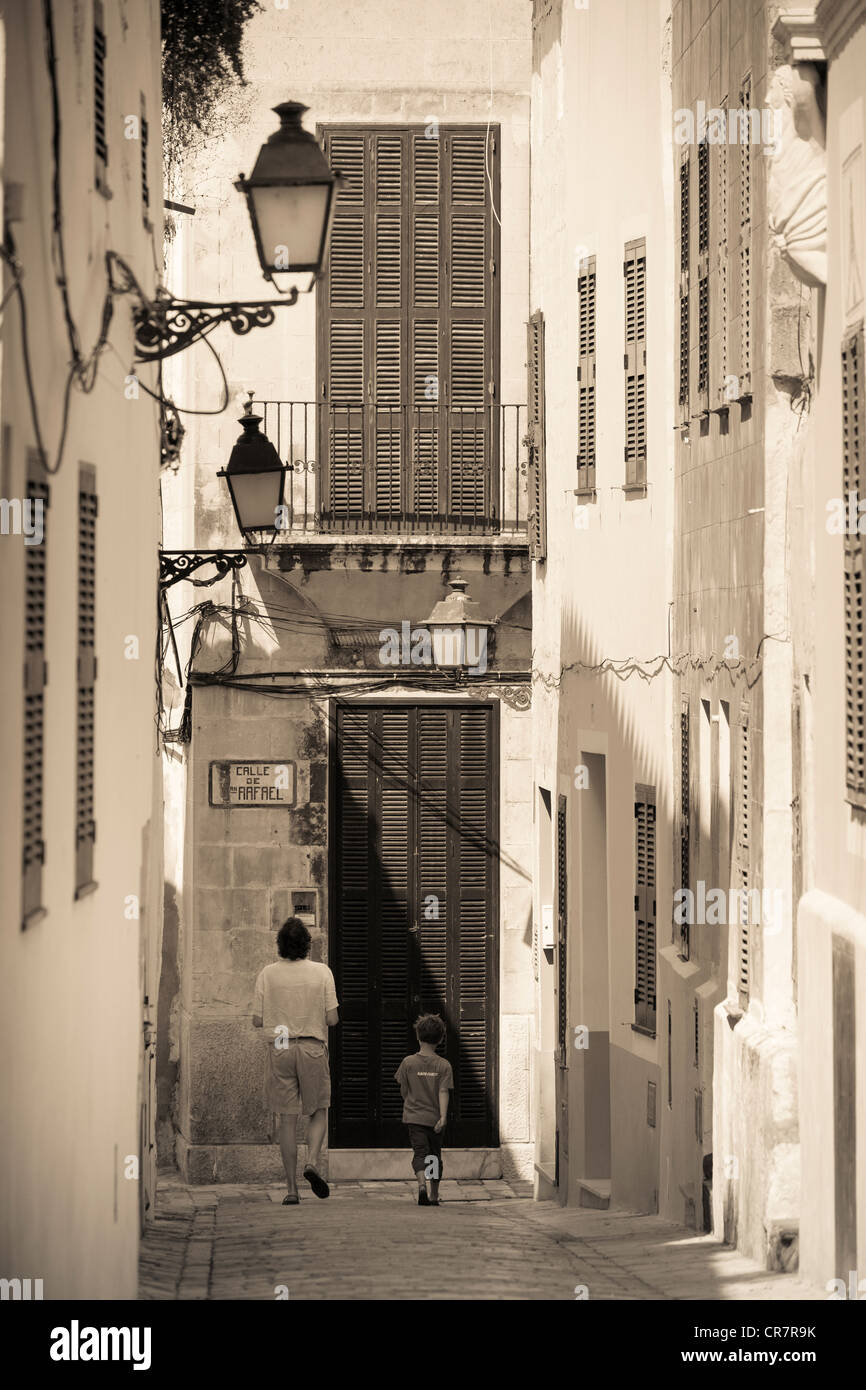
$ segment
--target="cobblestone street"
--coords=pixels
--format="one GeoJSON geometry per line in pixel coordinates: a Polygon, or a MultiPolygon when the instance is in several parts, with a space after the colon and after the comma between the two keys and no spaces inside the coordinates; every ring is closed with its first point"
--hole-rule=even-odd
{"type": "Polygon", "coordinates": [[[526,1183],[442,1181],[440,1209],[417,1208],[414,1182],[332,1183],[330,1200],[319,1201],[304,1184],[299,1207],[282,1208],[283,1188],[256,1186],[185,1187],[175,1179],[160,1182],[156,1216],[141,1243],[140,1299],[223,1300],[291,1299],[326,1300],[500,1299],[575,1300],[575,1286],[585,1285],[590,1300],[782,1300],[827,1298],[821,1291],[804,1285],[796,1276],[768,1274],[734,1251],[658,1218],[621,1211],[563,1210],[552,1203],[532,1203],[526,1183]]]}

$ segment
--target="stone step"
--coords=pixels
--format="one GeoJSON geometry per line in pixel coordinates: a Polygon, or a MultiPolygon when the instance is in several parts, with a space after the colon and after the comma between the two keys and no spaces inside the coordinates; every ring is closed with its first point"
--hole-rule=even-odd
{"type": "Polygon", "coordinates": [[[599,1210],[609,1210],[611,1191],[611,1179],[580,1178],[579,1183],[579,1203],[581,1207],[599,1210]]]}
{"type": "MultiPolygon", "coordinates": [[[[328,1153],[328,1178],[334,1181],[357,1180],[370,1181],[411,1179],[411,1151],[408,1146],[400,1149],[330,1149],[328,1153]]],[[[481,1180],[502,1178],[502,1171],[499,1148],[449,1148],[443,1149],[443,1166],[447,1178],[461,1180],[481,1180]]]]}

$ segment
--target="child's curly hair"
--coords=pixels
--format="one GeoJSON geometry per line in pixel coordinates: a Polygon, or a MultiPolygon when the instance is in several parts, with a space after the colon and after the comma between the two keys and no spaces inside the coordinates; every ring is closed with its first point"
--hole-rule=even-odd
{"type": "Polygon", "coordinates": [[[419,1016],[414,1025],[414,1031],[419,1042],[425,1042],[438,1045],[444,1038],[446,1034],[446,1027],[444,1022],[438,1014],[424,1014],[419,1016]]]}

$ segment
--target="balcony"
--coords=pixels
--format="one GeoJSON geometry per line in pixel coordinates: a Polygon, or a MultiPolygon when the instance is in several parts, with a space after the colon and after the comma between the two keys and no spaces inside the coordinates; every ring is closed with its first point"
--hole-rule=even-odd
{"type": "Polygon", "coordinates": [[[496,404],[475,408],[432,406],[344,405],[314,402],[259,401],[253,407],[263,420],[262,428],[288,467],[283,534],[312,537],[324,534],[416,536],[473,536],[524,539],[527,531],[527,418],[525,405],[496,404]]]}

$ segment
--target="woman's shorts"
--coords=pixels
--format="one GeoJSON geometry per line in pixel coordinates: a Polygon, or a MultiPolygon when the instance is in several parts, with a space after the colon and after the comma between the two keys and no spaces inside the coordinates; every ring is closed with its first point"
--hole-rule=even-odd
{"type": "Polygon", "coordinates": [[[330,1106],[331,1092],[328,1051],[326,1043],[314,1038],[290,1039],[279,1037],[267,1043],[266,1096],[266,1108],[278,1114],[310,1115],[316,1111],[330,1106]]]}

